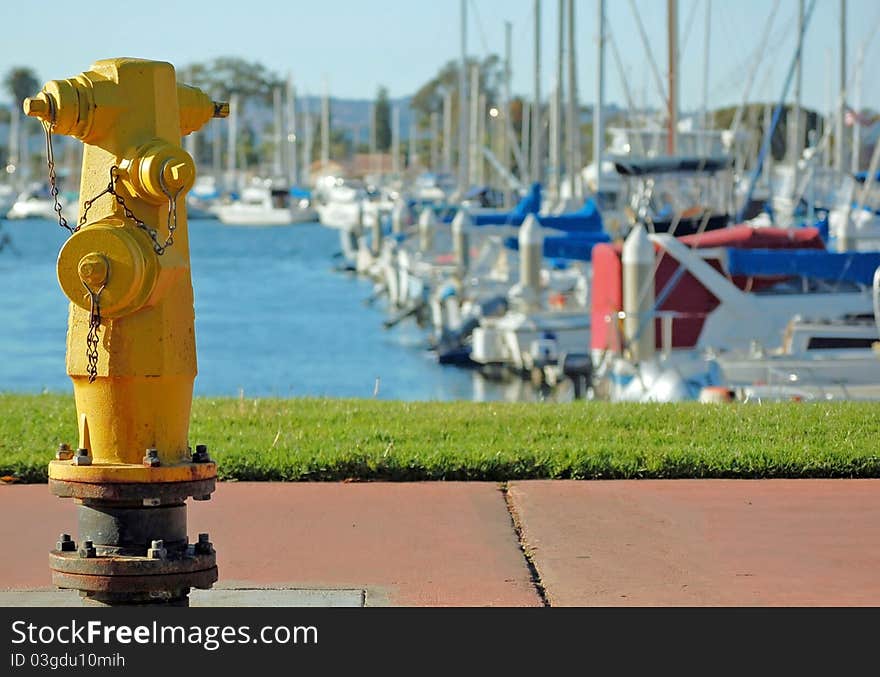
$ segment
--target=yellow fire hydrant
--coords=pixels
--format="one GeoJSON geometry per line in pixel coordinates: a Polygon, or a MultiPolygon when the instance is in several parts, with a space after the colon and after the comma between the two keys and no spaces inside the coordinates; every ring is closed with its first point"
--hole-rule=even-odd
{"type": "Polygon", "coordinates": [[[57,264],[58,282],[71,303],[67,338],[67,370],[73,382],[80,440],[75,451],[63,444],[49,465],[50,490],[57,496],[74,498],[78,504],[79,543],[64,533],[49,557],[55,586],[78,589],[88,604],[187,604],[190,587],[208,588],[218,579],[214,549],[206,533],[191,544],[186,529],[186,499],[207,500],[215,487],[216,467],[201,444],[192,452],[188,438],[193,383],[197,371],[185,196],[195,180],[194,160],[179,146],[181,137],[199,129],[213,117],[226,117],[228,106],[214,102],[198,88],[177,84],[174,67],[169,63],[123,58],[98,61],[77,77],[48,82],[40,93],[24,102],[25,114],[41,119],[47,131],[50,181],[55,195],[51,133],[71,135],[84,142],[78,225],[71,226],[59,215],[59,222],[73,232],[60,251],[57,264]]]}

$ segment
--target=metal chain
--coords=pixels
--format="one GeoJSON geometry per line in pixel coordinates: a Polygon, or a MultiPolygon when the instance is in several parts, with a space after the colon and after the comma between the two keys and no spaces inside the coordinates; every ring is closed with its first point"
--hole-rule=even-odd
{"type": "MultiPolygon", "coordinates": [[[[159,182],[162,191],[168,199],[169,203],[167,224],[168,234],[164,241],[160,243],[157,229],[151,228],[133,213],[117,189],[119,166],[113,165],[110,169],[110,179],[106,188],[90,199],[83,202],[83,210],[76,227],[71,227],[62,213],[62,206],[58,198],[59,192],[57,182],[52,134],[54,126],[54,110],[50,110],[50,117],[53,122],[43,122],[46,139],[47,162],[50,188],[50,194],[54,201],[54,210],[58,217],[59,226],[73,233],[81,229],[85,223],[89,210],[95,201],[107,193],[111,194],[122,208],[124,215],[138,227],[148,234],[153,244],[153,248],[157,255],[162,255],[173,244],[177,223],[177,203],[182,187],[172,194],[165,183],[163,170],[159,174],[159,182]]],[[[53,106],[50,96],[50,107],[53,106]]]]}
{"type": "Polygon", "coordinates": [[[89,328],[86,339],[86,347],[87,371],[89,383],[93,383],[97,376],[98,350],[99,342],[98,331],[101,325],[100,296],[106,286],[106,279],[104,283],[97,291],[92,290],[85,281],[82,282],[89,295],[90,300],[89,323],[89,328]]]}
{"type": "MultiPolygon", "coordinates": [[[[97,199],[106,194],[111,194],[122,209],[125,216],[150,237],[155,253],[160,256],[173,244],[178,219],[177,210],[177,203],[182,187],[172,194],[165,183],[164,176],[164,166],[159,173],[159,181],[161,189],[169,201],[167,225],[168,234],[164,241],[160,243],[157,229],[151,228],[142,220],[135,216],[117,189],[119,167],[115,165],[111,166],[108,185],[99,193],[83,203],[83,210],[76,227],[71,227],[62,213],[62,206],[58,198],[58,189],[52,135],[55,124],[54,101],[49,96],[50,114],[50,122],[43,122],[46,138],[46,149],[50,194],[54,201],[54,210],[57,214],[59,226],[68,230],[71,234],[80,230],[86,222],[88,211],[97,199]]],[[[97,291],[92,290],[85,281],[82,281],[90,299],[89,324],[86,341],[87,372],[89,383],[93,383],[97,376],[99,338],[98,334],[101,324],[100,297],[107,284],[107,280],[97,291]]]]}
{"type": "Polygon", "coordinates": [[[126,203],[124,198],[117,189],[119,166],[113,165],[110,169],[110,179],[108,185],[99,193],[89,200],[83,202],[83,212],[79,220],[78,229],[84,225],[89,209],[96,200],[108,193],[114,197],[116,201],[122,208],[124,215],[149,236],[153,244],[153,248],[157,255],[163,255],[168,248],[173,244],[174,234],[177,227],[177,199],[181,191],[171,194],[167,188],[160,172],[160,185],[164,194],[168,197],[169,202],[168,217],[168,234],[164,241],[160,243],[157,229],[151,228],[134,214],[126,203]]]}
{"type": "Polygon", "coordinates": [[[79,230],[79,225],[75,228],[71,227],[65,218],[62,214],[62,206],[58,198],[59,190],[58,190],[55,166],[54,151],[52,141],[52,131],[54,127],[54,104],[52,98],[49,96],[50,106],[50,118],[52,122],[43,121],[43,126],[45,131],[46,141],[47,164],[50,188],[50,194],[55,202],[53,208],[57,215],[59,227],[67,229],[71,234],[79,230]]]}

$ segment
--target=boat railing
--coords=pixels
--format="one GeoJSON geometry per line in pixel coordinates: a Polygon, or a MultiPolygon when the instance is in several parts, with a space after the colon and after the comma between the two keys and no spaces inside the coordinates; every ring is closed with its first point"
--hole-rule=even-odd
{"type": "Polygon", "coordinates": [[[688,312],[672,310],[653,310],[640,321],[635,335],[630,339],[626,339],[625,322],[628,316],[625,311],[621,310],[616,312],[605,314],[603,318],[606,324],[611,326],[613,333],[613,338],[608,347],[613,352],[625,353],[629,351],[632,344],[637,342],[642,332],[652,320],[660,319],[660,354],[663,359],[668,359],[672,352],[674,345],[674,321],[683,319],[690,320],[703,320],[709,316],[709,312],[688,312]]]}

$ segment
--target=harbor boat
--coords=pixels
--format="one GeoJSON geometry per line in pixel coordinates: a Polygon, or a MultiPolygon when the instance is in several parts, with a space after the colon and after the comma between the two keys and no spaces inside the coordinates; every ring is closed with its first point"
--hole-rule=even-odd
{"type": "Polygon", "coordinates": [[[828,214],[829,234],[837,250],[846,250],[853,249],[863,251],[880,250],[880,180],[880,176],[874,176],[870,182],[867,172],[861,172],[851,176],[845,176],[841,181],[837,194],[837,202],[828,214]]]}
{"type": "MultiPolygon", "coordinates": [[[[54,200],[42,185],[36,185],[19,193],[13,203],[5,213],[6,219],[57,219],[54,200]]],[[[59,195],[58,201],[64,210],[64,214],[68,221],[75,221],[77,214],[77,204],[75,200],[69,200],[63,195],[59,195]]]]}
{"type": "Polygon", "coordinates": [[[754,389],[746,392],[754,397],[761,394],[766,400],[775,389],[787,399],[798,396],[803,397],[828,399],[844,397],[848,399],[880,398],[880,360],[872,347],[878,340],[878,330],[872,314],[840,317],[833,320],[814,320],[797,316],[792,318],[785,330],[779,347],[767,350],[755,342],[747,351],[724,352],[714,356],[725,384],[732,388],[754,389]]]}
{"type": "Polygon", "coordinates": [[[505,243],[519,253],[519,282],[511,287],[506,295],[508,310],[502,315],[483,315],[472,329],[470,359],[485,371],[500,373],[506,371],[520,376],[527,375],[537,384],[556,384],[567,370],[566,362],[573,357],[581,364],[589,364],[590,319],[589,308],[589,252],[597,241],[608,241],[608,236],[601,232],[579,251],[587,254],[578,262],[572,251],[567,252],[552,248],[576,239],[563,236],[547,238],[539,218],[531,215],[526,218],[515,240],[505,243]],[[558,260],[557,265],[543,266],[547,254],[558,260]],[[563,264],[558,255],[567,253],[570,258],[563,264]]]}
{"type": "Polygon", "coordinates": [[[668,233],[675,236],[683,236],[727,227],[731,222],[733,211],[733,158],[729,156],[673,156],[650,158],[622,157],[614,159],[615,168],[623,180],[621,201],[626,205],[623,210],[629,224],[623,224],[623,236],[634,224],[643,223],[650,233],[668,233]]]}
{"type": "Polygon", "coordinates": [[[278,226],[315,221],[316,214],[307,198],[294,199],[289,188],[272,187],[270,182],[257,180],[243,189],[240,198],[227,204],[217,205],[214,209],[218,219],[225,224],[247,226],[278,226]]]}
{"type": "Polygon", "coordinates": [[[361,228],[363,220],[364,201],[366,197],[366,190],[358,183],[345,181],[337,178],[332,185],[323,188],[321,192],[321,199],[316,206],[319,221],[322,225],[347,230],[361,228]]]}
{"type": "MultiPolygon", "coordinates": [[[[835,252],[826,250],[818,228],[781,229],[740,226],[675,239],[665,232],[646,236],[640,260],[623,261],[621,245],[601,244],[593,249],[592,326],[591,348],[604,395],[613,400],[696,399],[704,386],[724,385],[725,375],[721,365],[727,358],[731,369],[743,355],[785,354],[783,336],[795,317],[811,317],[830,323],[872,314],[871,281],[880,260],[880,252],[835,252]],[[627,274],[633,287],[627,292],[627,274]]],[[[800,386],[810,381],[805,372],[800,386]]],[[[810,331],[819,325],[803,325],[810,331]]]]}
{"type": "Polygon", "coordinates": [[[393,208],[395,204],[393,192],[383,187],[369,187],[365,190],[361,205],[361,225],[365,228],[371,228],[375,225],[390,217],[393,208]]]}

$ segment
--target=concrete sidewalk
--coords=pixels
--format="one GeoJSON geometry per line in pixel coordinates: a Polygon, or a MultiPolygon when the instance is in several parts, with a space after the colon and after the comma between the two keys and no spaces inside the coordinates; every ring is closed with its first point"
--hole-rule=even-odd
{"type": "MultiPolygon", "coordinates": [[[[197,604],[504,606],[681,605],[880,605],[880,480],[773,480],[739,481],[688,480],[684,481],[512,481],[506,489],[495,483],[221,483],[211,502],[189,504],[189,533],[208,531],[218,550],[221,589],[199,594],[197,604]]],[[[45,485],[0,486],[0,537],[7,548],[0,569],[0,605],[71,603],[71,594],[20,593],[51,590],[46,554],[62,531],[76,534],[74,503],[52,497],[45,485]]]]}

